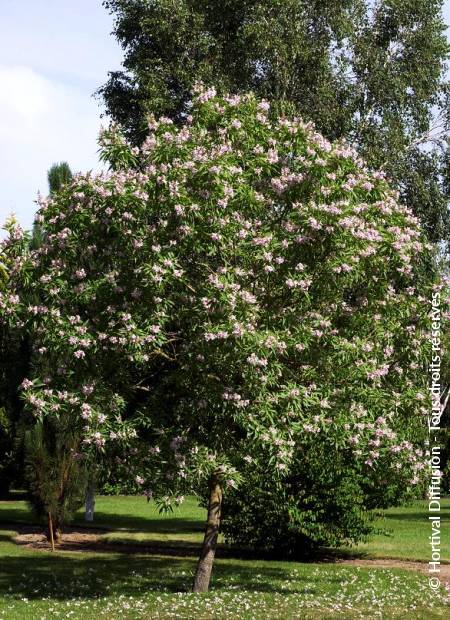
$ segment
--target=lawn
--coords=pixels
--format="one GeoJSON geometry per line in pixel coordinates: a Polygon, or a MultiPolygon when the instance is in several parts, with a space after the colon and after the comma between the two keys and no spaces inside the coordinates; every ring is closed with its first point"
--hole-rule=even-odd
{"type": "MultiPolygon", "coordinates": [[[[216,561],[211,592],[206,595],[193,595],[189,591],[196,560],[191,556],[138,553],[96,553],[35,551],[16,545],[12,539],[20,522],[30,524],[31,518],[24,501],[0,502],[0,620],[45,620],[49,618],[98,619],[183,619],[190,620],[229,619],[324,620],[337,617],[430,620],[449,617],[443,594],[432,594],[425,576],[412,571],[333,564],[286,562],[221,558],[216,561]]],[[[154,505],[138,497],[101,497],[97,499],[95,527],[109,529],[103,535],[108,541],[135,542],[161,546],[195,546],[200,540],[204,513],[191,498],[173,515],[159,515],[154,505]]],[[[425,504],[418,503],[407,508],[391,510],[378,523],[391,530],[390,537],[376,536],[373,541],[359,546],[357,551],[371,556],[427,559],[427,531],[425,504]],[[409,557],[403,546],[416,552],[409,557]]],[[[450,501],[445,501],[445,513],[449,515],[450,501]]]]}
{"type": "MultiPolygon", "coordinates": [[[[390,509],[378,515],[374,522],[375,527],[382,531],[372,536],[370,540],[346,551],[341,550],[340,553],[372,558],[388,558],[423,561],[428,562],[430,558],[430,552],[429,537],[431,533],[430,522],[428,518],[428,503],[424,501],[416,501],[410,505],[390,509]]],[[[443,563],[450,564],[450,498],[441,500],[441,557],[443,563]]]]}
{"type": "MultiPolygon", "coordinates": [[[[168,515],[159,514],[153,502],[148,503],[141,497],[101,496],[96,499],[96,512],[93,527],[108,530],[100,537],[108,542],[165,546],[197,547],[201,543],[205,511],[197,506],[195,498],[187,498],[181,508],[168,515]]],[[[369,541],[361,543],[357,546],[339,550],[339,555],[346,557],[405,559],[428,562],[430,554],[428,538],[431,532],[428,517],[428,506],[426,501],[418,501],[409,505],[391,509],[377,514],[374,525],[378,531],[369,541]]],[[[33,522],[25,501],[18,501],[0,502],[0,522],[33,522]]],[[[441,503],[442,534],[441,538],[443,562],[450,563],[450,499],[444,499],[441,503]]],[[[76,515],[75,522],[85,527],[89,525],[84,522],[84,514],[82,510],[76,515]]]]}

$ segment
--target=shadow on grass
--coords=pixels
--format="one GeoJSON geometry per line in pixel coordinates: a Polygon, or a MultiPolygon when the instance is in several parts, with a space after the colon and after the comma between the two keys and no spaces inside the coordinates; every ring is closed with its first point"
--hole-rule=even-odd
{"type": "Polygon", "coordinates": [[[348,547],[346,548],[340,548],[336,549],[330,548],[323,548],[319,549],[312,559],[313,562],[328,563],[338,563],[342,560],[368,560],[373,559],[373,555],[366,551],[359,550],[354,547],[348,547]]]}
{"type": "MultiPolygon", "coordinates": [[[[0,531],[0,543],[8,542],[9,543],[14,542],[13,538],[15,534],[15,529],[13,524],[11,527],[11,533],[5,533],[4,531],[0,531]]],[[[3,560],[3,558],[0,564],[1,567],[1,563],[3,560]]]]}
{"type": "MultiPolygon", "coordinates": [[[[77,519],[68,526],[67,530],[74,528],[81,531],[97,530],[113,536],[112,540],[100,537],[97,542],[78,542],[65,543],[60,550],[66,552],[74,551],[108,554],[127,555],[132,558],[136,553],[156,556],[163,555],[175,558],[197,558],[200,552],[203,529],[203,523],[188,519],[163,517],[149,520],[142,517],[130,517],[97,512],[95,522],[87,523],[82,519],[77,519]],[[172,535],[169,540],[152,540],[127,538],[126,535],[140,532],[149,534],[172,535]],[[199,540],[188,540],[182,534],[199,534],[199,540]],[[125,535],[121,540],[121,534],[125,535]]],[[[329,548],[325,547],[309,550],[307,554],[299,552],[286,555],[286,553],[234,546],[219,542],[216,554],[216,558],[243,560],[267,560],[309,563],[313,562],[336,563],[343,559],[371,559],[370,553],[353,547],[329,548]]],[[[18,530],[19,519],[13,519],[3,524],[13,530],[18,530]]],[[[13,542],[14,536],[1,536],[0,540],[13,542]]],[[[388,538],[393,536],[390,531],[381,532],[388,538]]],[[[31,519],[22,520],[22,526],[32,522],[31,519]]],[[[36,526],[38,529],[45,526],[36,526]]]]}
{"type": "MultiPolygon", "coordinates": [[[[79,552],[101,554],[105,554],[105,557],[112,554],[132,557],[136,555],[157,556],[162,555],[177,558],[198,558],[201,550],[201,541],[188,541],[182,538],[178,539],[174,538],[167,540],[146,540],[138,541],[131,539],[116,539],[111,541],[100,537],[98,540],[82,541],[64,540],[64,532],[70,534],[73,530],[82,531],[81,526],[68,526],[63,532],[63,542],[56,545],[57,552],[79,552]]],[[[293,555],[287,558],[285,554],[264,550],[234,546],[219,542],[216,552],[216,557],[220,559],[278,561],[299,561],[305,563],[317,561],[317,555],[301,556],[293,555]]],[[[44,533],[44,526],[32,526],[24,525],[17,527],[17,523],[4,524],[11,528],[10,534],[0,534],[0,541],[16,544],[26,548],[31,552],[37,550],[44,553],[51,550],[49,546],[40,544],[32,548],[28,539],[18,543],[16,539],[16,531],[20,534],[37,533],[44,533]]],[[[102,532],[101,528],[97,527],[97,533],[102,532]]],[[[85,528],[88,531],[95,528],[85,528]]]]}
{"type": "Polygon", "coordinates": [[[428,519],[428,509],[424,509],[424,512],[409,512],[389,514],[384,514],[381,518],[387,521],[393,521],[397,520],[402,521],[420,521],[428,519]]]}
{"type": "MultiPolygon", "coordinates": [[[[429,515],[429,505],[428,500],[421,500],[412,505],[408,505],[401,507],[397,507],[388,511],[376,511],[375,514],[376,518],[383,519],[387,521],[393,521],[397,520],[402,521],[418,521],[427,520],[429,515]]],[[[449,497],[442,497],[440,501],[440,516],[450,517],[450,510],[449,497]]]]}
{"type": "Polygon", "coordinates": [[[204,525],[201,521],[179,518],[164,517],[148,519],[144,517],[105,513],[100,511],[95,513],[95,520],[90,524],[85,522],[82,518],[78,518],[73,521],[72,525],[79,525],[84,527],[103,528],[110,530],[121,530],[129,532],[139,532],[169,534],[174,533],[182,534],[185,533],[197,533],[203,530],[204,525]]]}
{"type": "MultiPolygon", "coordinates": [[[[33,599],[48,597],[61,600],[67,600],[75,597],[92,598],[122,594],[126,596],[140,596],[154,592],[189,592],[196,562],[188,558],[183,559],[140,555],[102,557],[90,556],[64,558],[50,554],[3,557],[0,572],[0,598],[6,594],[33,599]]],[[[238,590],[250,590],[254,592],[287,593],[283,586],[288,576],[287,567],[269,565],[262,567],[256,567],[250,563],[228,561],[215,564],[212,588],[217,591],[238,585],[238,590]]],[[[297,588],[289,589],[289,593],[304,593],[305,589],[301,585],[307,583],[309,592],[320,584],[320,575],[305,574],[304,576],[296,575],[297,588]]],[[[327,575],[327,580],[331,583],[339,583],[340,577],[327,575]]]]}
{"type": "Polygon", "coordinates": [[[27,507],[5,507],[2,505],[0,512],[0,523],[26,523],[30,524],[33,523],[33,517],[30,511],[27,507]]]}
{"type": "MultiPolygon", "coordinates": [[[[103,552],[121,554],[133,554],[140,553],[178,557],[197,557],[200,551],[204,522],[196,519],[162,516],[149,518],[97,511],[93,523],[87,523],[81,515],[67,526],[67,530],[78,527],[80,531],[101,530],[106,534],[111,533],[115,539],[111,540],[99,538],[98,542],[88,543],[84,542],[65,544],[61,550],[68,551],[103,552]],[[131,538],[120,538],[121,534],[135,534],[139,533],[171,536],[169,540],[138,540],[131,538]],[[198,536],[198,540],[189,540],[186,534],[198,536]]],[[[295,554],[287,558],[285,553],[227,545],[223,543],[218,545],[217,557],[243,560],[314,561],[314,556],[307,557],[295,554]]],[[[39,529],[45,527],[41,524],[37,524],[26,507],[3,508],[0,512],[0,524],[13,530],[20,530],[22,526],[34,524],[39,529]]],[[[13,536],[3,539],[13,543],[13,536]]]]}

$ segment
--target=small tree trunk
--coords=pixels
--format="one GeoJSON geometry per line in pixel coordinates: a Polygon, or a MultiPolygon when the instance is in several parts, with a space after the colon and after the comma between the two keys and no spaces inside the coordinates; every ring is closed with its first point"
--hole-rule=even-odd
{"type": "Polygon", "coordinates": [[[95,481],[90,477],[87,487],[86,491],[85,510],[85,522],[91,522],[94,520],[95,498],[95,481]]]}
{"type": "Polygon", "coordinates": [[[218,475],[212,475],[210,482],[210,494],[206,527],[202,548],[193,584],[193,593],[208,592],[214,560],[217,544],[218,534],[220,524],[222,501],[222,491],[219,480],[218,475]]]}
{"type": "Polygon", "coordinates": [[[53,522],[52,517],[50,511],[48,514],[48,526],[49,528],[50,540],[53,553],[55,550],[54,537],[53,526],[53,522]]]}
{"type": "Polygon", "coordinates": [[[56,543],[60,543],[62,540],[62,529],[60,525],[58,524],[55,528],[55,525],[53,529],[54,539],[56,543]]]}

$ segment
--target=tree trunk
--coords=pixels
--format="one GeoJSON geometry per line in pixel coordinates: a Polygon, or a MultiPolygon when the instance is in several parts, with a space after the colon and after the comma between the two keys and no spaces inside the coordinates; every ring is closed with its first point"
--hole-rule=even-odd
{"type": "Polygon", "coordinates": [[[85,510],[85,522],[91,522],[94,520],[95,498],[95,481],[90,477],[87,487],[86,491],[85,510]]]}
{"type": "Polygon", "coordinates": [[[218,475],[213,475],[210,480],[210,494],[206,527],[202,548],[193,584],[193,592],[199,593],[208,591],[210,582],[214,559],[217,545],[218,533],[220,525],[222,498],[222,491],[219,480],[218,475]]]}
{"type": "Polygon", "coordinates": [[[54,541],[53,522],[52,517],[50,511],[48,514],[48,524],[49,534],[52,550],[54,553],[55,549],[54,541]]]}
{"type": "Polygon", "coordinates": [[[45,532],[48,542],[50,542],[53,552],[55,549],[55,543],[60,543],[62,538],[62,531],[61,526],[57,519],[52,516],[51,512],[48,512],[48,523],[46,532],[45,532]]]}

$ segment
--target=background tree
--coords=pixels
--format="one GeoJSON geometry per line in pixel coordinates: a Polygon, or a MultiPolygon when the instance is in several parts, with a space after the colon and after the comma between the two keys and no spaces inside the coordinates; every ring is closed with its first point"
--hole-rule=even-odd
{"type": "MultiPolygon", "coordinates": [[[[47,176],[50,196],[51,195],[59,191],[72,180],[73,176],[70,168],[67,162],[54,163],[47,172],[47,176]]],[[[42,233],[38,223],[34,220],[30,244],[32,248],[35,249],[41,246],[43,242],[42,233]]]]}
{"type": "Polygon", "coordinates": [[[24,481],[22,464],[23,460],[23,446],[20,440],[21,416],[23,406],[19,396],[19,388],[21,380],[29,370],[28,362],[29,358],[29,345],[26,339],[22,339],[20,334],[15,330],[11,330],[4,326],[0,326],[0,460],[0,495],[6,496],[14,483],[17,488],[23,488],[24,481]]]}
{"type": "Polygon", "coordinates": [[[47,174],[49,189],[51,195],[61,190],[64,186],[69,184],[73,177],[69,164],[66,162],[60,162],[52,165],[47,174]]]}
{"type": "Polygon", "coordinates": [[[294,110],[305,119],[314,121],[319,131],[329,139],[344,137],[356,145],[370,166],[385,170],[401,194],[401,199],[420,217],[431,241],[449,240],[448,185],[447,109],[448,85],[445,76],[448,47],[442,11],[443,0],[397,0],[324,2],[320,0],[151,0],[147,2],[123,0],[105,0],[104,5],[115,17],[114,33],[124,51],[124,70],[111,72],[108,82],[98,91],[106,106],[107,113],[122,125],[135,144],[140,144],[148,132],[147,119],[150,112],[180,121],[189,111],[191,86],[199,79],[226,91],[252,91],[275,102],[275,110],[294,110]]]}
{"type": "Polygon", "coordinates": [[[286,506],[300,535],[315,542],[357,540],[366,529],[366,512],[375,505],[389,505],[419,486],[425,469],[426,373],[418,372],[427,357],[428,293],[433,284],[419,268],[429,249],[411,212],[400,203],[381,172],[371,173],[355,151],[342,142],[331,143],[299,118],[268,117],[269,104],[249,96],[215,97],[215,91],[198,86],[191,115],[180,128],[167,118],[151,121],[151,133],[141,148],[132,147],[114,127],[101,135],[102,157],[112,164],[110,174],[80,175],[72,185],[42,203],[37,217],[45,233],[46,245],[24,257],[16,227],[5,247],[15,268],[9,291],[16,297],[2,299],[2,320],[20,324],[33,334],[34,352],[32,369],[22,385],[26,409],[37,421],[67,416],[84,437],[82,446],[103,449],[106,443],[139,436],[131,450],[138,473],[127,472],[150,496],[152,492],[163,509],[182,501],[184,494],[195,493],[209,509],[204,542],[194,583],[196,592],[208,589],[224,498],[235,486],[255,480],[254,493],[263,488],[259,476],[272,477],[290,500],[286,506]],[[39,291],[40,305],[29,304],[39,291]],[[357,509],[347,510],[348,503],[357,501],[357,509]]]}
{"type": "MultiPolygon", "coordinates": [[[[0,495],[7,495],[12,484],[23,485],[23,447],[20,441],[21,414],[23,409],[23,405],[19,394],[20,383],[29,370],[29,339],[24,338],[19,326],[13,326],[1,321],[0,326],[0,495]]],[[[12,301],[16,298],[10,296],[9,289],[9,278],[14,267],[6,252],[1,247],[0,252],[0,292],[6,301],[12,301]]],[[[23,234],[18,227],[15,242],[20,243],[23,234]]],[[[15,227],[17,223],[14,216],[7,222],[7,226],[15,227]]]]}
{"type": "MultiPolygon", "coordinates": [[[[65,419],[53,424],[47,422],[39,424],[23,413],[23,404],[19,396],[21,380],[28,372],[32,363],[33,351],[33,342],[22,330],[3,324],[1,330],[2,343],[1,366],[2,370],[0,391],[3,401],[1,422],[0,449],[2,449],[2,481],[6,491],[12,481],[23,485],[30,491],[30,503],[35,513],[39,518],[51,516],[53,520],[55,539],[59,539],[62,525],[78,507],[79,497],[84,495],[85,483],[85,476],[81,474],[85,466],[73,461],[76,442],[70,434],[70,420],[65,419]]],[[[49,192],[53,196],[71,181],[72,174],[67,163],[63,162],[51,167],[48,172],[49,192]]],[[[44,245],[45,240],[40,225],[35,221],[31,237],[24,235],[23,239],[28,243],[31,250],[36,250],[44,245]]],[[[39,302],[39,293],[30,301],[39,302]]],[[[5,289],[8,273],[5,265],[5,289]]],[[[15,225],[12,220],[8,225],[15,225]]]]}

